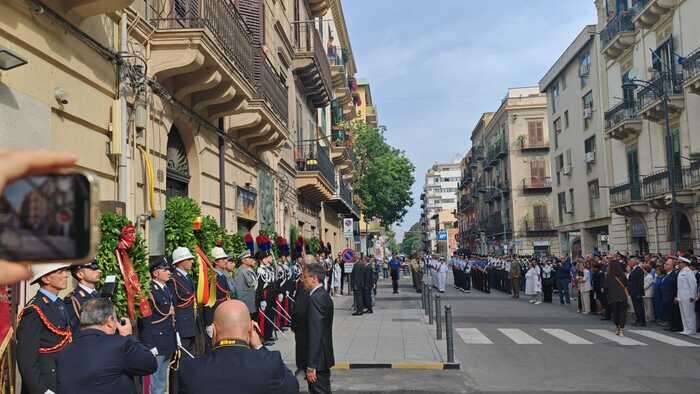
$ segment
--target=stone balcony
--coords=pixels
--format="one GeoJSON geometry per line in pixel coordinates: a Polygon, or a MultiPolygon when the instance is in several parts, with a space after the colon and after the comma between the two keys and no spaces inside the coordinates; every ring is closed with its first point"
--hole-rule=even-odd
{"type": "Polygon", "coordinates": [[[639,112],[642,117],[647,120],[663,124],[665,117],[665,111],[662,98],[658,96],[660,92],[668,96],[668,113],[671,118],[679,117],[685,106],[685,98],[683,94],[683,75],[680,73],[673,74],[662,74],[648,82],[649,86],[646,86],[637,91],[637,99],[639,102],[639,112]]]}
{"type": "Polygon", "coordinates": [[[121,10],[130,6],[135,0],[64,0],[61,2],[63,7],[59,7],[69,16],[81,20],[93,16],[121,10]]]}
{"type": "Polygon", "coordinates": [[[689,92],[693,94],[700,95],[700,49],[696,49],[696,50],[690,53],[685,59],[683,63],[684,77],[684,86],[689,92]]]}
{"type": "Polygon", "coordinates": [[[610,208],[616,213],[623,216],[631,216],[646,213],[650,210],[650,207],[643,198],[641,184],[639,181],[632,183],[629,182],[610,188],[610,208]]]}
{"type": "Polygon", "coordinates": [[[328,105],[332,97],[333,83],[331,72],[331,67],[320,37],[313,20],[303,22],[293,22],[292,25],[294,40],[295,57],[293,63],[293,67],[294,71],[301,81],[304,88],[304,93],[311,101],[316,108],[322,108],[328,105]]]}
{"type": "Polygon", "coordinates": [[[635,0],[634,7],[636,10],[636,15],[633,20],[634,23],[637,28],[642,29],[640,28],[648,29],[652,27],[663,17],[671,13],[678,4],[677,0],[635,0]]]}
{"type": "Polygon", "coordinates": [[[630,10],[619,13],[609,20],[606,26],[600,34],[602,51],[608,59],[613,60],[620,56],[622,52],[634,45],[635,35],[633,19],[635,15],[634,11],[630,10]]]}
{"type": "Polygon", "coordinates": [[[337,187],[335,169],[326,148],[317,143],[306,143],[295,148],[295,159],[297,172],[296,181],[296,187],[300,194],[310,200],[318,203],[328,201],[335,195],[337,187]]]}
{"type": "Polygon", "coordinates": [[[605,113],[605,133],[607,137],[623,141],[627,141],[632,140],[638,137],[642,130],[642,120],[638,113],[637,108],[635,103],[621,102],[605,113]]]}

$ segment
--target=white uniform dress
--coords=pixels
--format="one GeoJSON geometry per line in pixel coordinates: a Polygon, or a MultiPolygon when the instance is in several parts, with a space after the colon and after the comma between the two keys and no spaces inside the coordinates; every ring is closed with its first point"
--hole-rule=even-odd
{"type": "Polygon", "coordinates": [[[679,272],[677,280],[677,296],[679,304],[683,326],[683,330],[682,334],[687,335],[696,335],[696,314],[694,309],[695,301],[693,301],[697,295],[697,283],[693,272],[690,268],[686,267],[679,272]]]}
{"type": "Polygon", "coordinates": [[[525,295],[536,295],[540,293],[541,289],[539,271],[538,267],[532,267],[528,269],[525,275],[526,283],[525,295]]]}
{"type": "Polygon", "coordinates": [[[438,290],[442,292],[444,292],[445,291],[448,268],[446,263],[445,262],[441,262],[438,268],[438,290]]]}

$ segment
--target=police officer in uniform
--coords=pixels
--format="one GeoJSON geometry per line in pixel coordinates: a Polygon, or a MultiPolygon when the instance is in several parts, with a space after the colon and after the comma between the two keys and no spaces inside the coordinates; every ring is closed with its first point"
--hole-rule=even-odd
{"type": "Polygon", "coordinates": [[[16,335],[17,363],[22,379],[22,394],[53,394],[57,393],[56,370],[56,362],[58,354],[72,341],[72,333],[67,309],[63,299],[58,296],[59,292],[67,288],[68,270],[69,264],[59,263],[38,264],[33,267],[34,273],[30,283],[40,285],[37,293],[29,302],[20,314],[16,335]]]}
{"type": "Polygon", "coordinates": [[[262,332],[265,345],[268,346],[272,343],[273,332],[274,328],[272,327],[273,317],[273,311],[272,307],[274,300],[274,292],[273,285],[275,273],[271,266],[272,258],[268,251],[258,251],[256,257],[259,263],[257,271],[258,281],[256,297],[256,301],[258,313],[258,323],[262,332]]]}
{"type": "Polygon", "coordinates": [[[194,282],[191,276],[191,271],[194,261],[194,257],[187,247],[177,247],[172,254],[172,265],[174,268],[172,278],[168,283],[169,288],[174,296],[176,329],[181,341],[182,346],[193,355],[194,353],[196,338],[199,333],[196,317],[196,303],[195,294],[196,290],[194,282]]]}
{"type": "Polygon", "coordinates": [[[204,307],[204,322],[207,334],[211,339],[212,335],[212,326],[215,310],[218,305],[226,300],[230,299],[230,289],[228,285],[228,281],[225,273],[227,269],[228,261],[230,257],[226,254],[223,248],[219,247],[215,247],[211,250],[211,254],[214,260],[213,264],[216,277],[216,300],[214,306],[210,307],[204,307]]]}
{"type": "Polygon", "coordinates": [[[171,278],[170,266],[164,257],[151,262],[149,266],[152,278],[151,287],[151,302],[152,315],[141,319],[141,339],[144,345],[156,356],[158,367],[156,372],[150,376],[150,394],[164,394],[168,377],[169,366],[170,360],[177,348],[175,329],[175,318],[174,297],[167,283],[171,278]]]}
{"type": "Polygon", "coordinates": [[[83,304],[91,299],[100,298],[100,295],[96,288],[101,278],[101,271],[95,260],[85,265],[75,265],[71,266],[71,274],[78,283],[72,293],[68,296],[65,299],[69,316],[74,333],[78,331],[80,326],[80,313],[83,304]]]}

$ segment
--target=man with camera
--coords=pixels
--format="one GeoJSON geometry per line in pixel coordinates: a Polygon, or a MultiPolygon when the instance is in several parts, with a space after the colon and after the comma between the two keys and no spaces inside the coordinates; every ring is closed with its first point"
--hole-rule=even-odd
{"type": "Polygon", "coordinates": [[[80,328],[80,317],[82,305],[90,299],[99,298],[100,294],[96,288],[101,278],[101,271],[95,259],[89,263],[82,265],[73,265],[70,270],[73,277],[78,283],[73,291],[65,300],[72,328],[75,334],[80,328]]]}
{"type": "Polygon", "coordinates": [[[98,298],[89,300],[83,305],[80,318],[81,331],[76,335],[75,341],[59,354],[57,364],[57,379],[58,393],[85,394],[125,394],[136,393],[133,377],[153,374],[159,368],[155,356],[144,346],[138,342],[132,334],[131,322],[127,319],[118,320],[115,316],[113,304],[109,298],[98,298]]]}
{"type": "Polygon", "coordinates": [[[56,376],[56,358],[72,340],[72,333],[68,313],[63,299],[57,295],[67,287],[68,269],[69,265],[64,263],[47,263],[35,265],[33,269],[34,273],[29,284],[38,284],[40,287],[37,293],[20,313],[16,335],[17,363],[22,379],[22,394],[44,394],[57,393],[56,376]]]}

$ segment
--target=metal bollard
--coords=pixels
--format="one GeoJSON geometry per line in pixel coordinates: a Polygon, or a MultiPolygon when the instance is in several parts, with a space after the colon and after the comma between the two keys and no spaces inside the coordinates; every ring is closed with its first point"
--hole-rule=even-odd
{"type": "Polygon", "coordinates": [[[433,311],[432,298],[433,300],[432,293],[432,288],[430,288],[428,292],[427,306],[427,310],[429,319],[429,325],[432,325],[434,320],[433,311]]]}
{"type": "Polygon", "coordinates": [[[448,363],[454,363],[454,348],[453,327],[452,310],[451,305],[447,304],[445,307],[445,315],[446,335],[447,357],[448,363]]]}
{"type": "Polygon", "coordinates": [[[421,308],[425,310],[426,290],[425,290],[426,288],[425,283],[422,283],[421,298],[421,308]]]}
{"type": "Polygon", "coordinates": [[[435,296],[435,308],[436,330],[436,339],[441,341],[442,337],[442,323],[441,314],[440,312],[442,308],[441,307],[441,298],[439,294],[435,296]]]}

